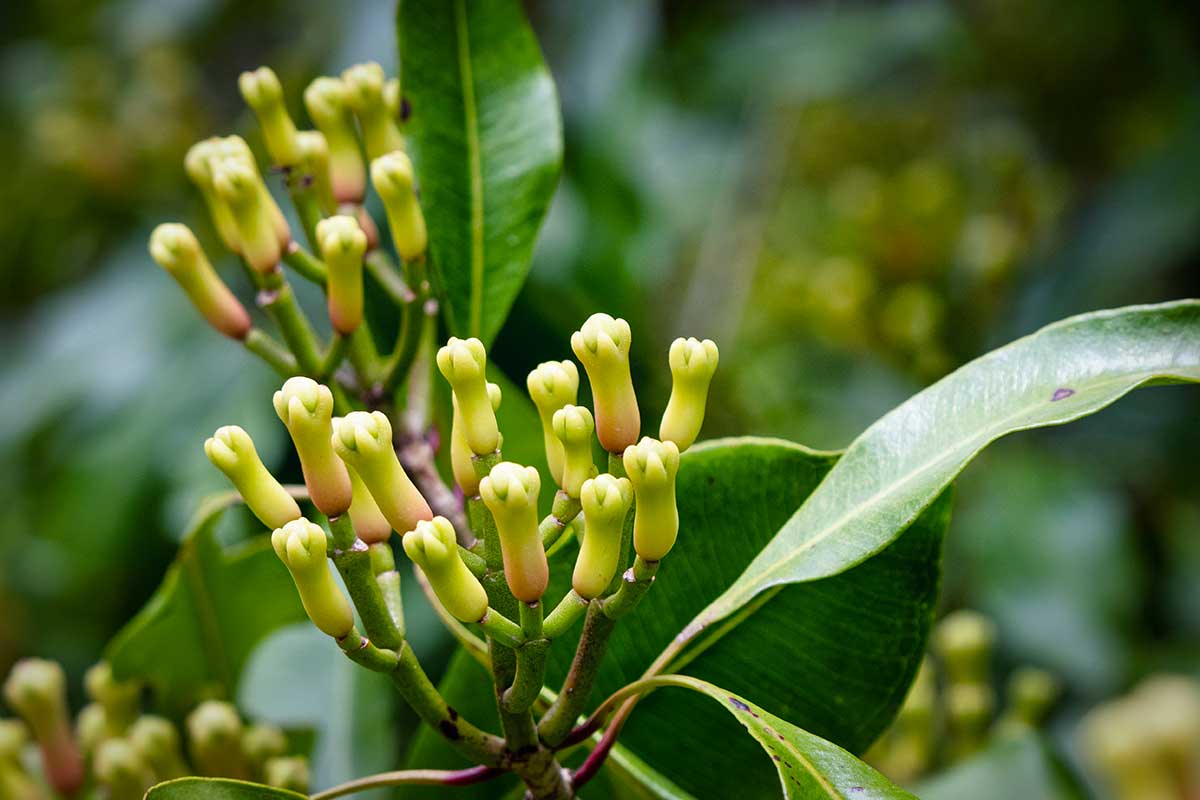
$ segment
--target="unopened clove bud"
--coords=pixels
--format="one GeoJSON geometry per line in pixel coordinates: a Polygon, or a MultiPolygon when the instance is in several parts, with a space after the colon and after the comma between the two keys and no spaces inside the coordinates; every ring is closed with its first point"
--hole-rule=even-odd
{"type": "Polygon", "coordinates": [[[244,779],[249,777],[241,747],[243,724],[237,711],[230,703],[211,700],[200,704],[187,716],[186,723],[191,760],[201,774],[208,776],[244,779]]]}
{"type": "Polygon", "coordinates": [[[346,102],[346,87],[340,79],[326,76],[315,79],[304,92],[305,105],[314,124],[325,137],[329,151],[330,175],[333,193],[337,203],[361,203],[365,192],[366,170],[361,153],[352,112],[346,102]]]}
{"type": "Polygon", "coordinates": [[[401,134],[394,114],[390,111],[385,97],[386,81],[383,69],[378,63],[369,62],[350,67],[342,73],[341,79],[346,89],[345,100],[359,121],[362,130],[368,157],[373,160],[385,154],[404,149],[404,140],[401,134]]]}
{"type": "Polygon", "coordinates": [[[39,745],[46,779],[55,790],[66,795],[73,794],[84,781],[84,766],[82,757],[73,738],[66,699],[66,678],[61,666],[55,662],[36,658],[26,658],[15,663],[3,687],[3,694],[7,704],[25,720],[39,745]]]}
{"type": "Polygon", "coordinates": [[[284,167],[297,165],[301,159],[296,140],[297,131],[284,102],[282,85],[273,70],[266,66],[240,74],[238,84],[242,97],[258,119],[268,151],[277,166],[284,167]]]}
{"type": "Polygon", "coordinates": [[[337,211],[338,203],[333,193],[329,147],[325,136],[319,131],[299,131],[296,136],[296,141],[299,158],[296,169],[290,177],[291,180],[311,189],[323,214],[332,215],[337,211]]]}
{"type": "Polygon", "coordinates": [[[111,666],[108,662],[101,661],[87,670],[84,677],[84,686],[89,697],[102,706],[105,712],[107,724],[113,734],[122,736],[139,715],[142,685],[139,681],[119,681],[115,679],[111,666]]]}
{"type": "Polygon", "coordinates": [[[237,226],[228,205],[219,197],[213,184],[213,166],[220,150],[222,141],[219,137],[213,137],[194,144],[187,152],[184,164],[187,175],[200,192],[208,209],[211,218],[225,246],[233,252],[240,252],[240,239],[237,226]]]}
{"type": "Polygon", "coordinates": [[[44,791],[28,773],[22,761],[22,752],[28,739],[28,733],[23,723],[14,719],[0,719],[0,796],[6,800],[44,800],[44,791]]]}
{"type": "Polygon", "coordinates": [[[561,488],[571,498],[579,498],[581,489],[585,481],[593,477],[597,471],[592,458],[592,437],[595,427],[591,413],[583,406],[567,405],[555,412],[552,421],[553,432],[560,443],[563,453],[563,462],[561,488]]]}
{"type": "Polygon", "coordinates": [[[99,782],[105,786],[108,800],[139,800],[156,781],[152,770],[127,739],[115,738],[104,741],[98,746],[94,759],[93,770],[99,782]]]}
{"type": "Polygon", "coordinates": [[[271,474],[262,462],[248,433],[238,426],[226,426],[219,428],[205,443],[205,453],[213,464],[225,474],[234,485],[253,514],[267,527],[273,529],[301,516],[300,508],[296,501],[271,474]]]}
{"type": "MultiPolygon", "coordinates": [[[[451,461],[452,471],[458,484],[467,498],[477,496],[480,478],[476,471],[473,460],[474,455],[468,442],[463,417],[456,397],[452,393],[451,461]]],[[[501,387],[494,383],[487,383],[487,389],[490,403],[494,411],[498,410],[501,400],[501,387]]]]}
{"type": "Polygon", "coordinates": [[[545,451],[550,472],[555,482],[562,487],[563,454],[562,445],[553,429],[553,416],[558,409],[576,402],[579,383],[579,373],[573,361],[565,360],[560,362],[550,361],[541,363],[528,375],[526,383],[529,394],[537,409],[542,427],[545,451]]]}
{"type": "Polygon", "coordinates": [[[367,545],[385,542],[391,537],[392,527],[380,509],[370,492],[354,470],[347,466],[352,486],[352,499],[349,512],[354,529],[358,537],[367,545]]]}
{"type": "Polygon", "coordinates": [[[363,318],[363,259],[367,249],[367,237],[353,216],[340,215],[321,220],[316,226],[316,236],[322,257],[328,269],[327,283],[328,311],[333,328],[344,336],[349,336],[359,327],[363,318]]]}
{"type": "Polygon", "coordinates": [[[478,622],[488,609],[488,598],[483,586],[462,560],[453,526],[446,518],[439,516],[430,521],[422,521],[403,537],[404,548],[410,559],[421,568],[439,600],[451,615],[463,622],[478,622]]]}
{"type": "Polygon", "coordinates": [[[397,150],[376,158],[371,164],[371,180],[383,203],[396,250],[404,261],[411,261],[424,256],[428,243],[428,236],[425,222],[417,196],[413,166],[408,156],[403,151],[397,150]]]}
{"type": "Polygon", "coordinates": [[[634,498],[632,483],[626,478],[616,478],[608,474],[602,474],[583,483],[580,495],[585,523],[585,534],[574,568],[572,584],[576,593],[588,600],[601,595],[611,582],[618,568],[624,522],[634,498]]]}
{"type": "Polygon", "coordinates": [[[271,759],[285,755],[287,748],[286,738],[282,730],[276,726],[264,724],[255,724],[246,728],[242,737],[242,750],[254,771],[261,775],[266,763],[271,759]]]}
{"type": "Polygon", "coordinates": [[[660,439],[674,442],[681,452],[689,448],[697,438],[704,420],[709,386],[718,364],[718,347],[710,340],[699,341],[693,338],[685,339],[679,338],[672,343],[669,353],[669,362],[673,380],[671,394],[660,425],[660,439]]]}
{"type": "Polygon", "coordinates": [[[295,792],[304,795],[309,793],[310,778],[308,761],[304,757],[292,756],[273,758],[267,761],[263,770],[265,784],[270,786],[295,792]]]}
{"type": "Polygon", "coordinates": [[[604,449],[611,453],[620,453],[637,442],[640,431],[640,414],[630,372],[629,353],[632,333],[627,322],[602,313],[592,315],[571,338],[572,349],[587,373],[593,393],[597,434],[604,449]]]}
{"type": "Polygon", "coordinates": [[[286,244],[280,242],[271,208],[264,199],[269,197],[259,175],[249,167],[239,162],[227,159],[215,166],[213,174],[213,185],[218,197],[228,205],[238,232],[240,254],[253,269],[259,272],[271,272],[279,264],[286,244]]]}
{"type": "Polygon", "coordinates": [[[332,442],[335,452],[362,480],[382,513],[394,530],[401,532],[412,530],[420,520],[432,519],[433,514],[427,502],[408,477],[400,463],[393,447],[392,428],[387,416],[379,411],[369,412],[355,411],[342,418],[334,418],[332,442]]]}
{"type": "Polygon", "coordinates": [[[678,533],[679,521],[676,503],[675,484],[679,463],[679,450],[672,441],[661,442],[645,436],[638,444],[626,448],[623,455],[623,463],[634,490],[636,498],[634,529],[634,549],[644,561],[660,561],[673,547],[678,533]]]}
{"type": "Polygon", "coordinates": [[[183,760],[179,732],[171,721],[160,716],[144,715],[137,720],[129,730],[128,737],[130,743],[144,761],[149,765],[158,781],[170,780],[187,774],[188,770],[183,760]]]}
{"type": "Polygon", "coordinates": [[[354,623],[353,611],[335,580],[327,560],[328,538],[323,528],[301,517],[272,532],[271,542],[276,553],[291,573],[306,612],[316,628],[338,640],[348,634],[354,623]]]}
{"type": "Polygon", "coordinates": [[[462,416],[463,430],[468,445],[474,454],[480,456],[495,452],[499,446],[499,431],[494,410],[487,390],[486,369],[487,359],[484,344],[477,338],[461,339],[452,336],[437,354],[437,364],[441,373],[450,385],[462,416]]]}
{"type": "Polygon", "coordinates": [[[175,279],[194,306],[211,326],[223,334],[237,340],[243,340],[251,327],[251,319],[246,309],[217,274],[191,230],[184,225],[176,223],[164,223],[156,227],[150,238],[150,253],[156,262],[175,279]]]}
{"type": "Polygon", "coordinates": [[[500,541],[506,580],[514,596],[523,602],[534,603],[544,594],[548,583],[548,565],[538,528],[538,497],[540,489],[540,478],[536,469],[509,462],[503,462],[493,467],[490,472],[480,483],[480,496],[494,518],[500,541]]]}
{"type": "Polygon", "coordinates": [[[297,376],[288,379],[273,397],[274,410],[287,428],[296,448],[310,499],[321,512],[332,518],[339,516],[349,508],[352,500],[352,487],[345,464],[335,453],[332,446],[332,425],[333,397],[329,388],[307,377],[297,376]]]}
{"type": "Polygon", "coordinates": [[[990,660],[996,635],[994,624],[984,615],[968,609],[961,609],[947,615],[936,627],[933,637],[933,647],[943,663],[950,684],[980,684],[989,683],[990,660]]]}

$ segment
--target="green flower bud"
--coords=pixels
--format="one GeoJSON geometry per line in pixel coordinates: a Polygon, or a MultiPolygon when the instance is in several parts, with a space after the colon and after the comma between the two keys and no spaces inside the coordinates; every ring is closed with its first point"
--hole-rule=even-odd
{"type": "Polygon", "coordinates": [[[540,489],[540,478],[536,469],[509,462],[503,462],[493,467],[489,475],[480,482],[480,496],[494,518],[500,540],[506,580],[514,596],[523,602],[534,603],[544,594],[548,583],[548,565],[538,529],[538,496],[540,489]]]}
{"type": "Polygon", "coordinates": [[[333,398],[329,388],[307,377],[297,376],[288,379],[272,398],[275,411],[289,431],[300,460],[305,481],[312,502],[321,512],[332,518],[341,515],[351,506],[352,486],[344,462],[335,455],[331,442],[333,398]]]}
{"type": "Polygon", "coordinates": [[[308,183],[317,200],[322,213],[329,216],[337,211],[338,203],[334,196],[331,179],[331,170],[329,146],[323,134],[318,131],[299,131],[296,136],[296,144],[299,155],[298,176],[293,175],[293,179],[308,183]]]}
{"type": "Polygon", "coordinates": [[[933,638],[934,649],[942,660],[949,683],[987,683],[989,678],[989,665],[995,638],[995,627],[991,621],[977,612],[964,609],[948,614],[936,627],[933,638]]]}
{"type": "Polygon", "coordinates": [[[1144,722],[1142,729],[1147,743],[1169,763],[1169,767],[1175,774],[1186,775],[1196,768],[1197,749],[1200,745],[1200,684],[1190,677],[1168,674],[1156,674],[1148,677],[1137,687],[1130,700],[1141,710],[1144,722]]]}
{"type": "Polygon", "coordinates": [[[562,444],[554,433],[552,421],[554,414],[559,408],[576,403],[580,375],[573,361],[565,360],[560,362],[549,361],[540,364],[527,376],[527,389],[538,411],[542,426],[545,450],[550,471],[556,483],[562,487],[563,455],[562,444]]]}
{"type": "Polygon", "coordinates": [[[475,455],[485,455],[496,451],[499,446],[499,431],[494,410],[487,390],[486,369],[486,351],[481,341],[475,338],[465,340],[453,337],[437,352],[437,364],[440,371],[451,386],[460,411],[462,415],[463,429],[468,445],[475,455]]]}
{"type": "MultiPolygon", "coordinates": [[[[453,410],[450,447],[452,471],[456,481],[463,491],[466,497],[473,497],[478,495],[479,478],[473,462],[474,455],[468,442],[463,417],[456,397],[452,393],[452,404],[453,410]]],[[[487,390],[490,403],[493,411],[498,410],[501,400],[501,390],[498,384],[488,383],[487,390]]]]}
{"type": "Polygon", "coordinates": [[[346,102],[346,87],[340,79],[332,77],[317,77],[304,92],[305,105],[314,124],[324,135],[328,145],[330,160],[330,174],[333,193],[337,203],[361,203],[365,192],[366,172],[355,127],[353,115],[346,102]]]}
{"type": "Polygon", "coordinates": [[[0,761],[19,759],[24,748],[28,741],[29,734],[27,728],[21,721],[14,719],[0,719],[0,761]]]}
{"type": "Polygon", "coordinates": [[[289,225],[286,218],[269,191],[249,146],[241,137],[235,135],[222,138],[218,138],[214,147],[214,155],[211,165],[214,178],[222,162],[233,162],[246,167],[255,177],[255,182],[259,192],[261,203],[274,229],[281,248],[286,248],[291,241],[289,225]]]}
{"type": "Polygon", "coordinates": [[[426,225],[416,193],[413,166],[408,156],[400,149],[376,157],[371,164],[371,180],[384,205],[396,250],[403,260],[410,261],[421,257],[426,251],[428,240],[426,225]]]}
{"type": "Polygon", "coordinates": [[[302,757],[294,756],[271,758],[264,766],[264,779],[267,785],[281,789],[289,790],[305,795],[309,793],[310,779],[308,761],[302,757]]]}
{"type": "Polygon", "coordinates": [[[72,735],[66,697],[66,678],[61,666],[54,661],[26,657],[15,664],[3,686],[4,697],[9,707],[22,716],[32,731],[39,745],[46,779],[54,789],[70,796],[84,781],[83,761],[72,735]]]}
{"type": "Polygon", "coordinates": [[[399,118],[401,113],[402,100],[401,91],[401,85],[398,78],[390,78],[385,83],[383,93],[383,100],[389,114],[394,118],[399,118]]]}
{"type": "Polygon", "coordinates": [[[248,727],[242,735],[242,751],[247,758],[256,768],[260,769],[271,759],[285,755],[287,748],[287,740],[282,730],[275,726],[263,724],[256,724],[248,727]]]}
{"type": "Polygon", "coordinates": [[[364,412],[355,411],[342,418],[334,418],[332,442],[335,452],[359,477],[367,488],[381,512],[394,530],[401,532],[412,530],[420,520],[432,519],[433,514],[427,502],[410,480],[400,463],[393,448],[392,429],[387,416],[380,411],[364,412]]]}
{"type": "Polygon", "coordinates": [[[243,340],[251,327],[251,319],[246,309],[216,273],[191,230],[179,223],[164,223],[155,228],[150,239],[150,253],[156,262],[175,279],[194,306],[214,329],[236,340],[243,340]]]}
{"type": "Polygon", "coordinates": [[[645,436],[640,442],[625,449],[622,462],[634,489],[637,501],[634,525],[634,546],[637,553],[644,561],[660,561],[673,547],[678,533],[679,521],[676,503],[675,484],[679,463],[679,451],[675,444],[669,441],[662,442],[645,436]]]}
{"type": "Polygon", "coordinates": [[[422,569],[439,600],[449,613],[463,622],[478,622],[488,610],[488,598],[483,586],[463,562],[458,548],[455,530],[446,518],[439,516],[430,521],[422,521],[402,538],[404,548],[410,559],[422,569]]]}
{"type": "Polygon", "coordinates": [[[151,785],[155,783],[154,775],[151,769],[127,740],[116,738],[107,740],[98,747],[95,755],[93,769],[98,781],[106,787],[109,800],[140,800],[151,785]]]}
{"type": "Polygon", "coordinates": [[[950,684],[946,690],[946,717],[951,739],[951,754],[953,759],[960,759],[977,751],[983,744],[986,732],[995,711],[995,693],[990,684],[968,683],[950,684]]]}
{"type": "Polygon", "coordinates": [[[41,787],[35,783],[26,770],[21,758],[22,752],[28,740],[28,733],[24,725],[18,720],[0,719],[0,798],[7,800],[43,800],[44,793],[41,787]]]}
{"type": "Polygon", "coordinates": [[[306,612],[316,627],[337,640],[348,634],[354,623],[354,616],[349,604],[335,580],[327,560],[328,541],[325,530],[304,518],[291,521],[273,532],[271,539],[274,550],[291,573],[306,612]]]}
{"type": "Polygon", "coordinates": [[[111,665],[102,661],[88,669],[84,677],[84,683],[88,696],[104,708],[108,725],[116,735],[123,734],[139,715],[142,685],[139,681],[117,681],[113,676],[111,665]]]}
{"type": "Polygon", "coordinates": [[[699,341],[693,338],[685,339],[679,338],[672,343],[669,354],[669,362],[673,380],[671,394],[660,425],[660,439],[674,442],[681,452],[690,447],[698,435],[705,415],[708,388],[718,364],[718,347],[710,340],[699,341]]]}
{"type": "Polygon", "coordinates": [[[352,334],[361,324],[363,317],[363,258],[367,249],[367,237],[353,216],[333,216],[319,222],[316,228],[316,236],[321,253],[328,269],[327,288],[329,316],[334,329],[345,336],[352,334]]]}
{"type": "Polygon", "coordinates": [[[92,756],[99,744],[115,735],[119,735],[110,727],[105,709],[98,703],[94,702],[86,705],[82,708],[76,718],[75,727],[75,738],[85,756],[92,756]]]}
{"type": "Polygon", "coordinates": [[[552,419],[553,431],[563,451],[563,464],[561,488],[570,498],[578,498],[584,482],[594,476],[597,471],[592,458],[592,437],[595,427],[591,413],[583,406],[568,405],[555,412],[552,419]]]}
{"type": "Polygon", "coordinates": [[[230,208],[238,233],[240,254],[253,269],[260,272],[270,272],[279,264],[285,245],[280,243],[271,208],[263,198],[270,199],[260,176],[248,166],[232,159],[225,159],[214,166],[213,184],[218,197],[230,208]]]}
{"type": "Polygon", "coordinates": [[[1061,687],[1057,679],[1050,673],[1045,670],[1032,667],[1023,667],[1014,671],[1008,680],[1008,694],[1009,706],[1007,717],[1027,729],[1039,726],[1043,721],[1060,694],[1061,687]]]}
{"type": "Polygon", "coordinates": [[[238,85],[243,98],[253,111],[258,119],[268,151],[277,165],[286,167],[295,165],[301,161],[296,141],[297,131],[284,102],[282,86],[276,74],[268,67],[262,67],[251,72],[244,72],[239,76],[238,85]]]}
{"type": "Polygon", "coordinates": [[[237,227],[230,209],[217,194],[213,184],[212,166],[220,148],[222,140],[216,136],[194,144],[187,152],[184,164],[187,175],[201,193],[219,235],[226,247],[234,252],[240,252],[240,240],[237,227]]]}
{"type": "Polygon", "coordinates": [[[601,595],[613,579],[618,567],[624,521],[634,498],[632,483],[627,478],[616,478],[608,474],[602,474],[583,483],[580,495],[585,522],[585,533],[573,573],[573,589],[582,597],[589,600],[601,595]]]}
{"type": "Polygon", "coordinates": [[[389,110],[385,95],[386,81],[382,67],[378,63],[371,62],[352,66],[343,72],[341,78],[346,89],[345,100],[358,119],[363,133],[368,158],[374,160],[385,154],[404,149],[404,141],[394,116],[389,110]]]}
{"type": "Polygon", "coordinates": [[[631,335],[628,323],[622,319],[615,319],[606,314],[598,313],[592,315],[571,338],[572,349],[586,370],[593,393],[597,433],[603,447],[610,453],[620,453],[637,442],[640,431],[640,415],[630,373],[629,354],[631,335]]]}
{"type": "Polygon", "coordinates": [[[253,514],[269,528],[274,529],[301,516],[300,508],[295,500],[271,474],[263,464],[248,433],[238,426],[226,426],[219,428],[205,443],[205,452],[211,462],[227,476],[234,485],[253,514]]]}
{"type": "Polygon", "coordinates": [[[128,738],[134,749],[142,759],[153,771],[158,782],[168,780],[186,775],[188,770],[183,760],[179,734],[175,726],[166,718],[150,715],[144,715],[137,720],[129,730],[128,738]]]}
{"type": "Polygon", "coordinates": [[[201,775],[245,779],[248,775],[241,747],[243,725],[236,709],[230,703],[212,700],[201,703],[186,718],[189,748],[192,761],[201,775]]]}
{"type": "Polygon", "coordinates": [[[349,511],[350,517],[356,533],[361,540],[369,545],[388,541],[393,530],[386,517],[382,513],[368,489],[352,468],[347,467],[352,487],[352,500],[349,511]]]}

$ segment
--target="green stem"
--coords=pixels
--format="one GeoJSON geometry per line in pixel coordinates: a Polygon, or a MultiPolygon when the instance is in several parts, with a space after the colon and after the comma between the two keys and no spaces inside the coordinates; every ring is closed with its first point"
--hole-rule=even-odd
{"type": "Polygon", "coordinates": [[[400,574],[396,568],[395,561],[391,546],[388,542],[378,542],[368,546],[371,559],[372,570],[378,583],[386,606],[395,626],[403,639],[405,635],[405,623],[400,574]]]}
{"type": "Polygon", "coordinates": [[[281,335],[304,374],[313,375],[318,374],[321,366],[315,336],[308,321],[296,302],[294,295],[281,270],[277,267],[272,272],[262,276],[262,288],[257,297],[258,305],[271,317],[278,327],[281,335]]]}
{"type": "MultiPolygon", "coordinates": [[[[300,276],[321,287],[326,286],[327,276],[327,269],[324,262],[293,240],[285,250],[283,256],[283,261],[300,276]]],[[[310,246],[316,247],[310,240],[310,246]]]]}
{"type": "Polygon", "coordinates": [[[255,354],[276,371],[280,376],[286,378],[298,374],[298,366],[296,360],[287,349],[268,333],[258,328],[251,328],[242,342],[247,350],[255,354]]]}
{"type": "Polygon", "coordinates": [[[579,514],[581,510],[581,503],[579,498],[570,498],[565,491],[559,490],[555,496],[551,513],[540,522],[539,531],[543,544],[544,549],[549,550],[558,540],[567,527],[579,514]]]}
{"type": "Polygon", "coordinates": [[[404,633],[393,617],[393,610],[386,601],[372,564],[371,554],[366,544],[357,538],[348,514],[344,514],[330,520],[334,549],[332,559],[346,585],[347,589],[363,623],[368,638],[382,648],[397,649],[404,640],[404,633]]]}
{"type": "Polygon", "coordinates": [[[631,568],[624,573],[620,588],[613,594],[602,601],[602,609],[608,617],[615,620],[633,611],[652,584],[661,562],[657,561],[644,561],[639,555],[631,568]]]}
{"type": "Polygon", "coordinates": [[[566,738],[584,708],[606,649],[608,640],[615,626],[615,620],[603,612],[601,601],[593,600],[589,605],[581,637],[569,671],[557,698],[540,720],[538,727],[539,738],[549,747],[556,747],[566,738]]]}
{"type": "Polygon", "coordinates": [[[466,547],[459,545],[459,550],[460,556],[467,567],[477,578],[482,578],[486,573],[488,568],[487,563],[484,559],[466,547]]]}
{"type": "Polygon", "coordinates": [[[428,580],[421,570],[414,565],[413,572],[419,586],[437,615],[447,629],[472,657],[483,666],[490,670],[491,666],[487,643],[473,633],[460,621],[449,613],[437,598],[428,580]]]}
{"type": "Polygon", "coordinates": [[[335,332],[323,358],[317,380],[324,382],[330,378],[344,359],[349,348],[350,339],[339,333],[335,332]]]}
{"type": "Polygon", "coordinates": [[[424,318],[422,306],[425,298],[415,296],[412,301],[400,306],[401,318],[395,346],[385,365],[383,382],[385,391],[392,391],[404,381],[416,360],[420,348],[424,318]]]}
{"type": "Polygon", "coordinates": [[[478,623],[488,636],[509,648],[519,648],[527,641],[521,627],[506,616],[493,608],[489,608],[482,619],[478,623]]]}
{"type": "Polygon", "coordinates": [[[378,397],[381,393],[381,385],[379,381],[380,363],[380,358],[365,318],[357,329],[350,335],[348,357],[358,376],[365,397],[378,397]]]}
{"type": "Polygon", "coordinates": [[[543,628],[543,636],[548,639],[555,639],[565,634],[588,609],[589,601],[571,589],[563,598],[551,613],[546,617],[543,628]]]}
{"type": "MultiPolygon", "coordinates": [[[[294,179],[295,175],[289,173],[287,182],[289,194],[304,231],[309,247],[315,250],[319,249],[316,233],[316,227],[324,215],[321,208],[315,192],[312,187],[310,176],[299,176],[299,180],[294,179]]],[[[310,280],[323,285],[324,281],[324,275],[319,279],[300,273],[310,280]]]]}
{"type": "MultiPolygon", "coordinates": [[[[503,560],[498,531],[490,511],[479,497],[473,497],[467,501],[469,518],[473,532],[481,543],[482,555],[489,570],[503,570],[503,560]]],[[[500,450],[496,452],[482,456],[472,456],[472,464],[478,477],[483,478],[490,474],[491,469],[502,460],[500,450]]]]}
{"type": "Polygon", "coordinates": [[[404,306],[410,303],[415,299],[415,295],[398,272],[388,256],[382,250],[376,249],[367,253],[364,262],[365,269],[376,281],[396,306],[404,306]]]}

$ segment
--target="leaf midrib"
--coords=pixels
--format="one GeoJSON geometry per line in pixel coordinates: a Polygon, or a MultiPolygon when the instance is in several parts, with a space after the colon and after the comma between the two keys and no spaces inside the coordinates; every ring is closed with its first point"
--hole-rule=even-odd
{"type": "Polygon", "coordinates": [[[465,137],[468,153],[468,168],[470,180],[471,279],[469,316],[469,331],[471,336],[479,336],[482,329],[482,307],[484,272],[484,248],[483,193],[484,189],[482,173],[480,136],[471,57],[468,24],[464,0],[455,0],[454,9],[458,44],[457,53],[462,87],[465,131],[465,137]]]}

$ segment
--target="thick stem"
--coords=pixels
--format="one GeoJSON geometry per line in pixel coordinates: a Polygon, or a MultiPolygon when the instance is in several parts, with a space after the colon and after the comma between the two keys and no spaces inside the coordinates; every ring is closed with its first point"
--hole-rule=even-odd
{"type": "Polygon", "coordinates": [[[555,639],[565,634],[586,611],[589,606],[589,601],[581,596],[572,589],[563,598],[551,613],[546,617],[543,627],[543,635],[548,639],[555,639]]]}
{"type": "Polygon", "coordinates": [[[578,516],[581,510],[581,501],[577,498],[571,498],[564,491],[560,490],[555,495],[551,513],[544,518],[539,525],[539,533],[542,539],[543,546],[547,551],[556,543],[569,524],[578,516]]]}
{"type": "Polygon", "coordinates": [[[537,730],[542,741],[551,748],[557,747],[568,735],[584,708],[606,649],[608,640],[615,626],[615,621],[603,612],[601,600],[593,600],[589,606],[579,644],[567,676],[557,698],[540,720],[537,730]]]}
{"type": "Polygon", "coordinates": [[[286,378],[298,374],[298,366],[296,360],[286,348],[266,332],[258,328],[251,328],[242,342],[247,350],[253,353],[274,369],[280,376],[286,378]]]}
{"type": "Polygon", "coordinates": [[[273,271],[261,276],[262,288],[257,297],[258,304],[274,321],[278,327],[281,335],[304,374],[313,375],[319,374],[321,363],[314,333],[295,300],[294,295],[281,270],[277,266],[273,271]]]}
{"type": "Polygon", "coordinates": [[[414,299],[415,295],[395,268],[386,254],[378,248],[367,253],[364,262],[365,269],[371,275],[393,302],[396,306],[403,306],[409,303],[414,299]]]}
{"type": "Polygon", "coordinates": [[[367,545],[357,538],[348,514],[344,514],[330,520],[334,549],[331,557],[346,585],[347,589],[363,623],[368,638],[380,648],[395,649],[400,646],[404,638],[402,627],[397,625],[372,565],[372,558],[367,545]]]}
{"type": "Polygon", "coordinates": [[[394,557],[389,542],[380,542],[369,545],[373,571],[389,613],[402,638],[405,636],[405,623],[400,572],[396,569],[394,557]]]}
{"type": "MultiPolygon", "coordinates": [[[[319,286],[325,287],[327,279],[327,269],[324,263],[293,240],[283,253],[283,261],[299,275],[319,286]]],[[[310,246],[317,247],[310,238],[310,246]]]]}
{"type": "Polygon", "coordinates": [[[644,561],[640,556],[635,558],[634,565],[623,574],[621,585],[617,592],[602,601],[602,607],[606,615],[615,620],[633,611],[654,581],[661,561],[644,561]]]}

